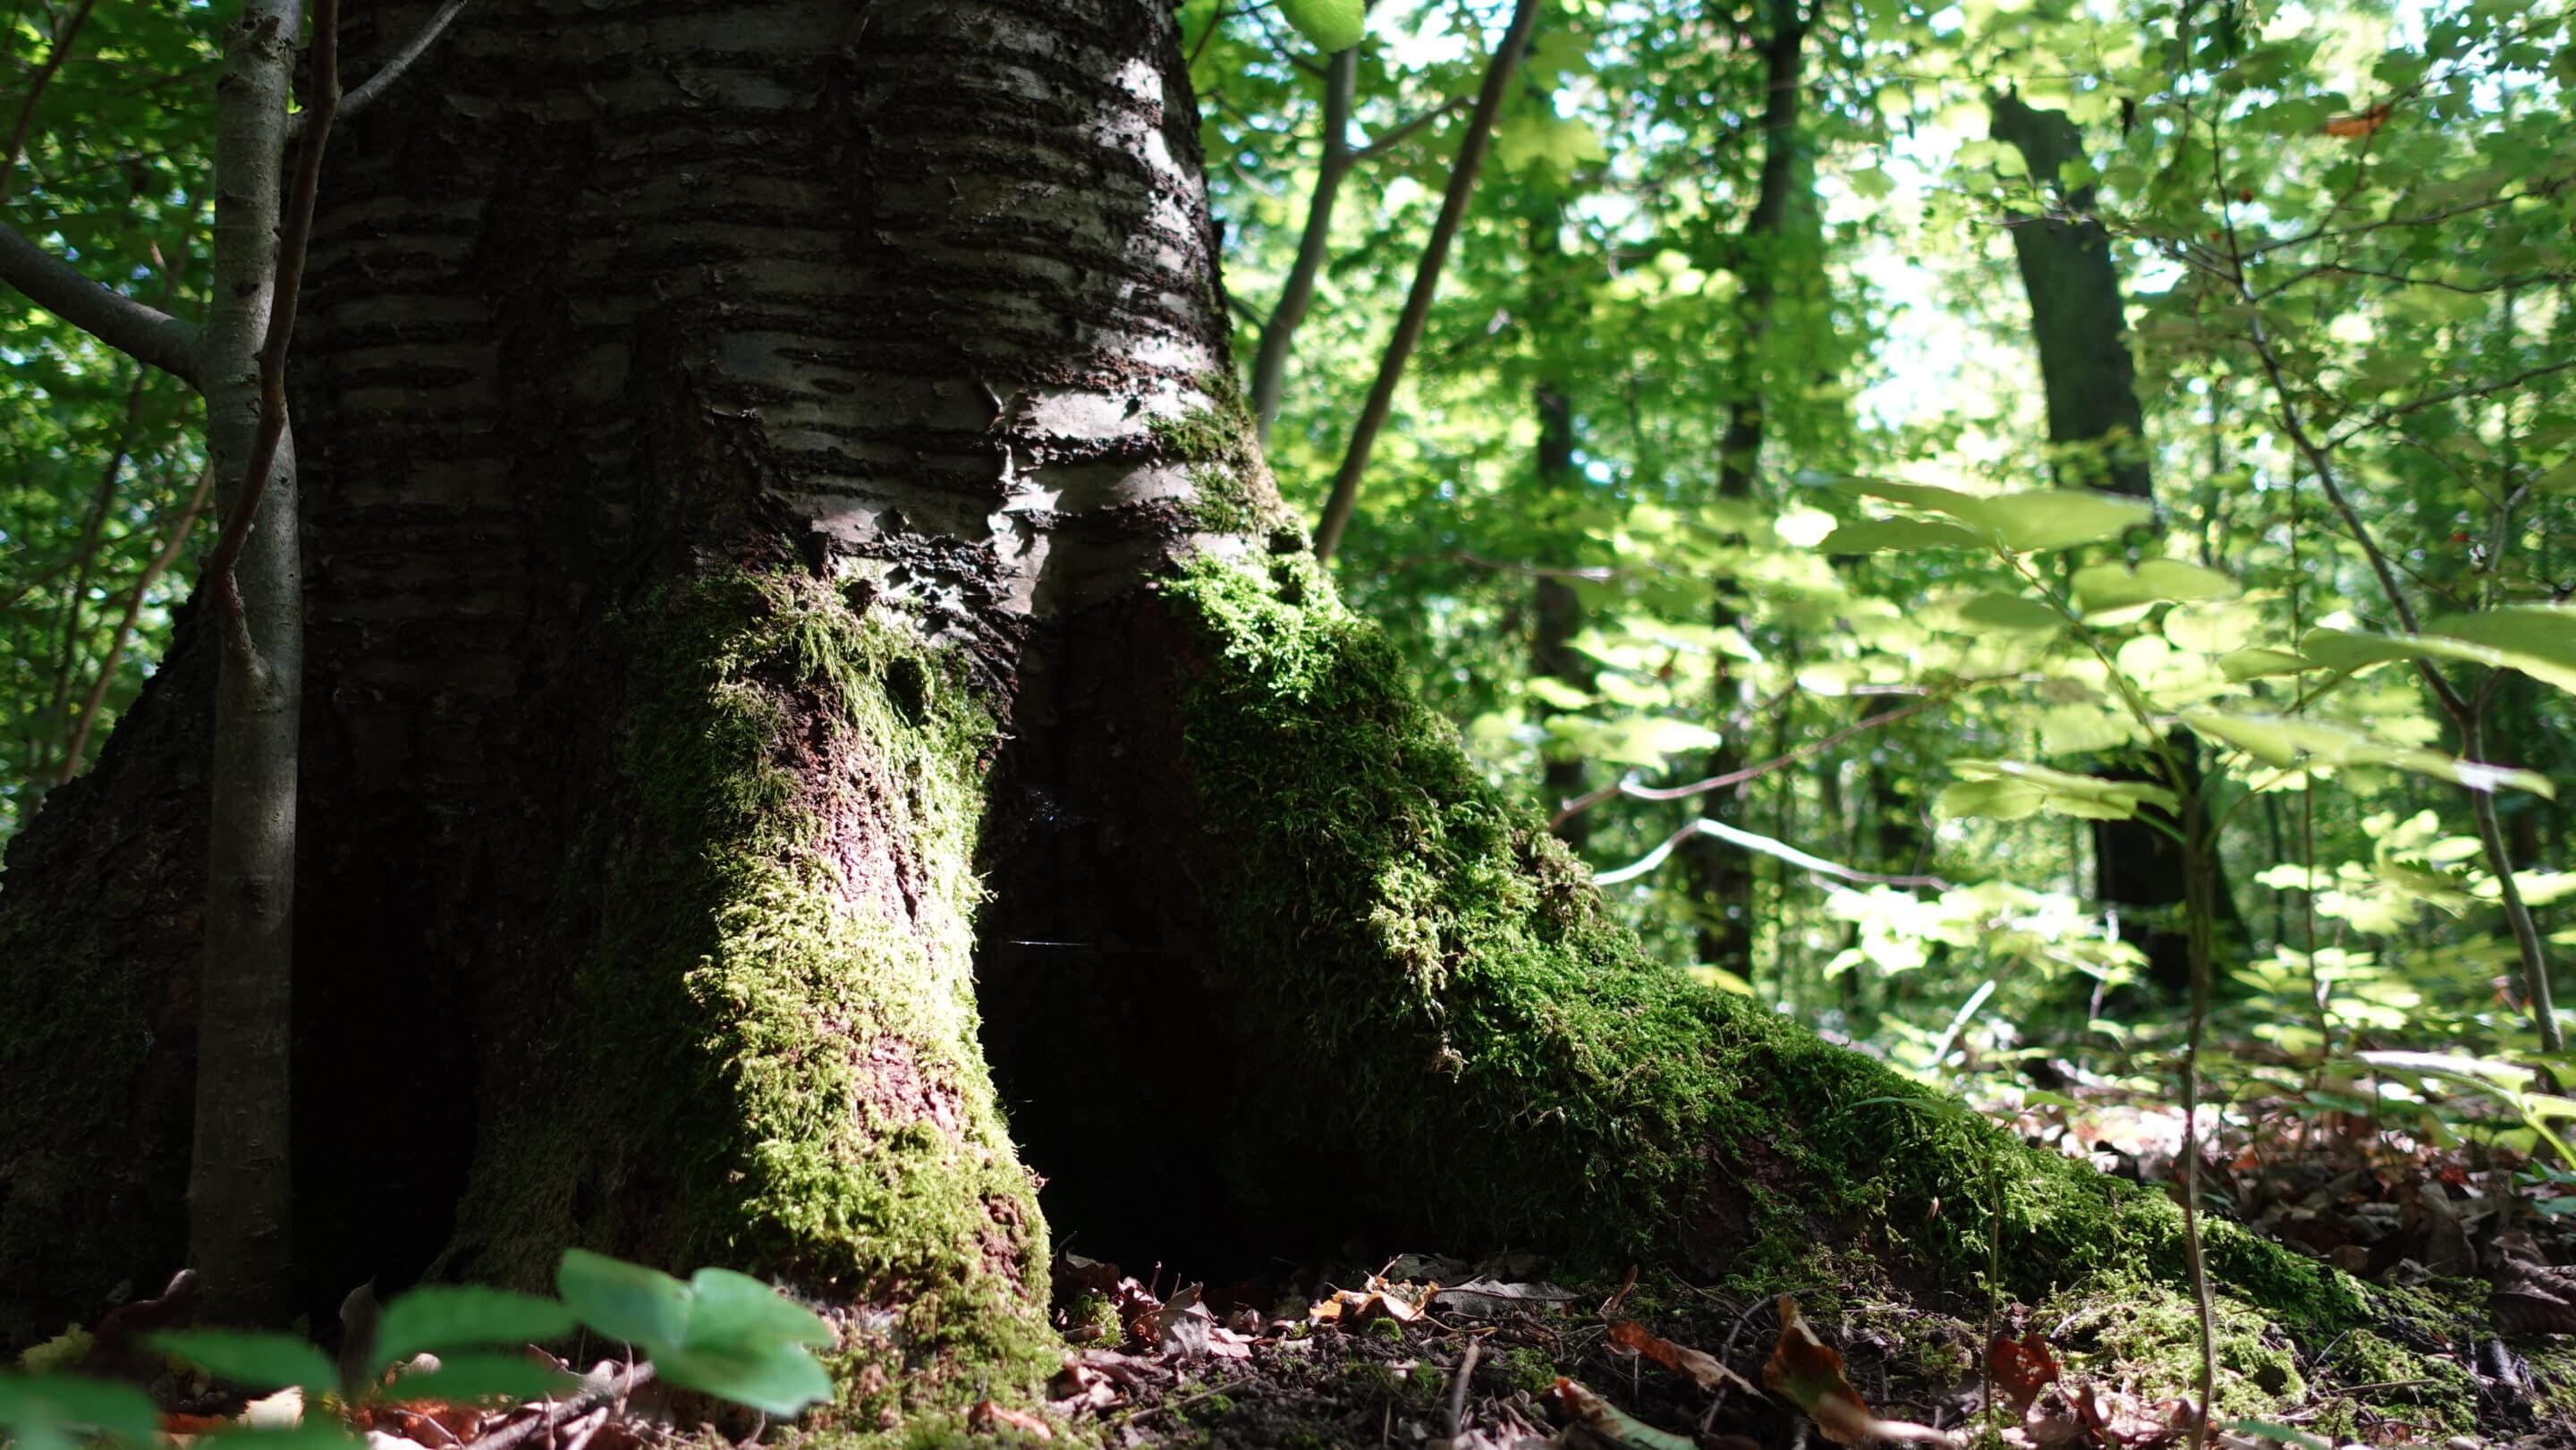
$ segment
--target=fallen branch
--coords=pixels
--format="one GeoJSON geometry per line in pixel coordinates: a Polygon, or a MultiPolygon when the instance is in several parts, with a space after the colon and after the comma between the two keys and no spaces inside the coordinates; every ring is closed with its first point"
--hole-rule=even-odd
{"type": "Polygon", "coordinates": [[[1904,876],[1864,872],[1816,857],[1774,839],[1748,832],[1702,817],[1677,830],[1644,857],[1627,867],[1595,874],[1593,881],[1597,887],[1620,884],[1652,872],[1682,843],[1695,835],[1704,835],[1753,852],[1769,856],[1805,870],[1855,884],[1950,889],[1948,881],[1928,875],[1904,876]]]}

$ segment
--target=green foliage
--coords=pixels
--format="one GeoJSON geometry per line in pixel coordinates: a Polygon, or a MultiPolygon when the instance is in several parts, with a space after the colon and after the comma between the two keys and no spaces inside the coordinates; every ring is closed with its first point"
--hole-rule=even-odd
{"type": "MultiPolygon", "coordinates": [[[[575,1381],[518,1355],[471,1349],[563,1338],[578,1325],[630,1344],[650,1358],[662,1380],[785,1418],[832,1397],[832,1379],[811,1350],[836,1346],[839,1337],[821,1318],[750,1276],[715,1268],[700,1269],[687,1283],[646,1267],[577,1249],[567,1251],[558,1270],[562,1300],[475,1286],[426,1286],[401,1296],[383,1311],[369,1371],[349,1386],[321,1351],[297,1336],[204,1329],[167,1331],[151,1336],[150,1345],[236,1386],[258,1391],[297,1387],[315,1404],[326,1394],[345,1393],[354,1400],[462,1402],[494,1399],[521,1402],[564,1394],[575,1381]],[[406,1363],[424,1351],[438,1351],[437,1367],[406,1372],[406,1363]]],[[[160,1416],[147,1396],[129,1386],[58,1373],[0,1375],[0,1429],[21,1446],[63,1450],[91,1436],[146,1447],[157,1439],[160,1416]]],[[[357,1438],[318,1417],[294,1429],[253,1427],[229,1431],[226,1438],[272,1450],[355,1445],[357,1438]]]]}
{"type": "Polygon", "coordinates": [[[687,1284],[656,1271],[575,1249],[566,1253],[557,1280],[565,1301],[584,1322],[610,1336],[628,1340],[650,1355],[665,1380],[785,1417],[832,1396],[831,1378],[807,1350],[837,1343],[832,1328],[755,1279],[723,1269],[700,1269],[687,1284]]]}

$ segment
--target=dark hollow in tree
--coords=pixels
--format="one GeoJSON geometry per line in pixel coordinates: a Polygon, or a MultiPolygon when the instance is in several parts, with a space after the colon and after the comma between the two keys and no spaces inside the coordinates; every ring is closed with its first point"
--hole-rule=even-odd
{"type": "MultiPolygon", "coordinates": [[[[1265,1253],[1360,1240],[1788,1276],[1826,1243],[1931,1284],[1986,1262],[1997,1215],[2018,1287],[2182,1262],[2173,1206],[2016,1142],[1870,1063],[1647,961],[1537,817],[1498,798],[1305,554],[1236,404],[1195,128],[1171,11],[1157,0],[565,0],[467,9],[425,67],[333,142],[296,355],[310,630],[297,934],[297,1294],[319,1311],[367,1276],[539,1281],[572,1242],[680,1268],[718,1261],[884,1310],[845,1352],[855,1421],[1039,1375],[1050,1229],[1220,1237],[1265,1253]]],[[[99,761],[12,843],[0,909],[0,1338],[23,1342],[93,1312],[116,1281],[156,1282],[181,1253],[211,642],[192,622],[99,761]]],[[[2352,1282],[2222,1225],[2211,1247],[2224,1278],[2279,1316],[2324,1323],[2360,1310],[2352,1282]]],[[[352,4],[342,47],[358,73],[416,30],[429,5],[352,4]]]]}

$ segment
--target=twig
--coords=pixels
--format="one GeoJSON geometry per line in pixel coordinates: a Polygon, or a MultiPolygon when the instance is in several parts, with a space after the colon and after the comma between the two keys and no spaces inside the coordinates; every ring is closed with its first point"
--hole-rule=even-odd
{"type": "Polygon", "coordinates": [[[1668,801],[1690,798],[1742,783],[1807,759],[1859,734],[1916,714],[1942,703],[1970,682],[1957,682],[1912,703],[1864,719],[1765,762],[1676,787],[1645,787],[1625,778],[1567,802],[1550,820],[1551,828],[1617,794],[1648,801],[1668,801]]]}
{"type": "Polygon", "coordinates": [[[1454,1442],[1462,1434],[1465,1401],[1471,1378],[1481,1350],[1481,1339],[1470,1337],[1453,1377],[1446,1408],[1446,1432],[1449,1439],[1454,1442]]]}
{"type": "Polygon", "coordinates": [[[468,1443],[464,1450],[512,1450],[539,1436],[549,1434],[563,1423],[614,1401],[620,1401],[655,1377],[655,1367],[648,1361],[635,1364],[601,1382],[589,1385],[535,1417],[516,1422],[468,1443]]]}
{"type": "Polygon", "coordinates": [[[1314,551],[1318,561],[1329,561],[1348,523],[1375,439],[1387,418],[1406,363],[1424,329],[1448,251],[1461,226],[1509,79],[1518,66],[1542,7],[1539,0],[1517,0],[1510,24],[1486,71],[1477,101],[1451,170],[1443,204],[1421,256],[1410,291],[1346,449],[1314,537],[1314,551]]]}
{"type": "MultiPolygon", "coordinates": [[[[375,74],[340,100],[333,118],[334,124],[351,120],[370,107],[392,88],[441,35],[466,6],[468,0],[447,0],[405,46],[385,62],[375,74]]],[[[289,127],[288,140],[299,138],[307,119],[299,116],[289,127]]]]}
{"type": "Polygon", "coordinates": [[[1318,169],[1296,257],[1267,321],[1262,325],[1252,378],[1251,397],[1257,439],[1266,442],[1277,414],[1293,336],[1305,317],[1329,248],[1331,224],[1341,180],[1353,162],[1348,133],[1356,96],[1358,49],[1353,46],[1331,56],[1326,77],[1318,169]]]}
{"type": "Polygon", "coordinates": [[[1393,126],[1353,153],[1354,160],[1373,159],[1393,149],[1428,125],[1453,113],[1470,103],[1469,97],[1460,96],[1452,98],[1441,105],[1393,126]]]}
{"type": "Polygon", "coordinates": [[[23,155],[40,100],[51,81],[70,54],[70,48],[95,6],[95,0],[82,0],[77,8],[57,27],[44,60],[29,81],[5,151],[0,153],[0,200],[5,200],[13,188],[17,166],[23,155]]]}
{"type": "Polygon", "coordinates": [[[1815,857],[1779,841],[1701,817],[1679,829],[1638,861],[1624,868],[1595,874],[1593,881],[1596,886],[1615,885],[1645,875],[1659,866],[1681,843],[1695,835],[1705,835],[1756,853],[1771,856],[1808,871],[1857,884],[1950,889],[1950,883],[1933,876],[1900,876],[1863,872],[1815,857]]]}
{"type": "Polygon", "coordinates": [[[98,717],[115,672],[132,637],[150,589],[180,555],[211,491],[216,470],[210,460],[155,558],[143,570],[128,593],[124,613],[112,637],[69,740],[57,778],[58,784],[70,781],[79,771],[87,740],[98,717]]]}

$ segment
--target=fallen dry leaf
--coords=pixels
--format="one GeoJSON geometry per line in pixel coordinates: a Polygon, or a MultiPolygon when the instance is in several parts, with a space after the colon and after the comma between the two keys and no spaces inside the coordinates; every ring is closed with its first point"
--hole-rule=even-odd
{"type": "Polygon", "coordinates": [[[1550,1305],[1568,1303],[1579,1297],[1571,1291],[1545,1282],[1510,1282],[1481,1276],[1453,1286],[1438,1288],[1428,1298],[1429,1307],[1465,1318],[1488,1318],[1550,1305]]]}
{"type": "Polygon", "coordinates": [[[1615,1343],[1693,1379],[1702,1390],[1711,1391],[1730,1385],[1759,1394],[1758,1388],[1707,1352],[1676,1344],[1656,1336],[1634,1321],[1612,1320],[1608,1328],[1609,1336],[1615,1343]]]}
{"type": "Polygon", "coordinates": [[[986,1433],[1005,1427],[1018,1430],[1039,1440],[1052,1440],[1054,1431],[1044,1420],[1030,1413],[1000,1405],[988,1399],[979,1402],[970,1409],[967,1419],[970,1430],[986,1433]]]}
{"type": "Polygon", "coordinates": [[[1628,1450],[1698,1450],[1691,1437],[1657,1429],[1631,1417],[1594,1392],[1572,1380],[1559,1377],[1553,1391],[1574,1425],[1593,1436],[1628,1450]]]}
{"type": "Polygon", "coordinates": [[[291,1429],[301,1424],[305,1408],[305,1393],[300,1387],[290,1386],[262,1398],[251,1400],[240,1413],[240,1420],[244,1425],[262,1429],[291,1429]]]}
{"type": "Polygon", "coordinates": [[[2060,1369],[2040,1332],[2033,1328],[2018,1342],[1998,1332],[1988,1345],[1988,1362],[1995,1388],[2013,1416],[2023,1416],[2045,1387],[2059,1379],[2060,1369]]]}
{"type": "Polygon", "coordinates": [[[1783,1331],[1763,1371],[1765,1383],[1800,1406],[1834,1444],[1856,1447],[1872,1437],[1945,1445],[1956,1443],[1951,1435],[1918,1423],[1878,1419],[1845,1378],[1840,1355],[1824,1343],[1803,1317],[1793,1299],[1782,1295],[1776,1303],[1783,1331]]]}
{"type": "Polygon", "coordinates": [[[1214,1323],[1212,1314],[1201,1301],[1201,1285],[1193,1283],[1178,1291],[1157,1313],[1154,1323],[1156,1345],[1162,1352],[1176,1354],[1186,1359],[1195,1359],[1207,1355],[1214,1323]]]}
{"type": "Polygon", "coordinates": [[[2509,1256],[2499,1262],[2486,1306],[2498,1328],[2508,1334],[2576,1333],[2576,1270],[2534,1265],[2509,1256]]]}

